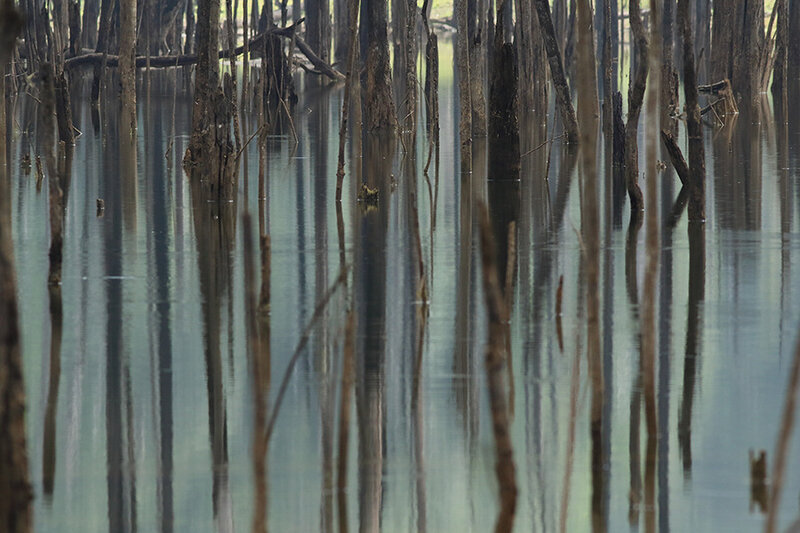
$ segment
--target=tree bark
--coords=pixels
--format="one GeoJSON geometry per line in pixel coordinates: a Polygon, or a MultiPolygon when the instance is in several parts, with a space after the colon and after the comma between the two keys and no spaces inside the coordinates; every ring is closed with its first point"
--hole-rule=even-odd
{"type": "Polygon", "coordinates": [[[714,0],[712,31],[711,74],[712,80],[721,80],[725,78],[731,78],[732,72],[732,47],[734,20],[736,0],[714,0]]]}
{"type": "Polygon", "coordinates": [[[628,105],[628,118],[625,133],[625,179],[631,206],[632,216],[639,216],[638,212],[643,210],[643,199],[641,190],[638,183],[639,167],[638,158],[638,124],[645,91],[648,71],[648,42],[642,22],[639,0],[630,0],[630,22],[634,40],[635,71],[632,66],[631,76],[632,82],[629,94],[628,105]]]}
{"type": "Polygon", "coordinates": [[[550,12],[549,0],[534,0],[544,43],[547,53],[554,85],[557,105],[567,134],[568,142],[578,142],[578,127],[566,79],[563,63],[550,12]]]}
{"type": "Polygon", "coordinates": [[[135,139],[136,123],[136,89],[135,48],[136,0],[120,0],[120,51],[119,64],[120,86],[120,96],[122,107],[122,121],[127,124],[127,133],[130,137],[135,139]]]}
{"type": "MultiPolygon", "coordinates": [[[[506,13],[502,7],[498,7],[493,49],[494,49],[490,85],[488,136],[489,144],[489,171],[492,179],[518,181],[520,169],[520,145],[518,113],[518,67],[512,43],[502,41],[505,33],[503,29],[506,13]]],[[[502,0],[502,6],[512,0],[502,0]]]]}
{"type": "Polygon", "coordinates": [[[683,40],[683,56],[684,94],[686,109],[686,119],[689,145],[689,200],[688,215],[690,221],[703,221],[705,217],[704,207],[705,157],[699,108],[693,49],[693,33],[689,16],[688,0],[678,0],[678,19],[683,40]]]}
{"type": "MultiPolygon", "coordinates": [[[[111,32],[111,20],[113,8],[114,0],[102,0],[98,33],[97,40],[96,52],[105,55],[109,53],[109,43],[111,32]]],[[[102,75],[104,77],[105,63],[105,59],[99,64],[95,64],[92,86],[92,91],[91,95],[93,103],[97,103],[99,99],[99,95],[102,75]]]]}
{"type": "Polygon", "coordinates": [[[222,201],[234,199],[233,175],[232,171],[233,149],[231,141],[230,122],[232,111],[229,100],[220,88],[219,77],[219,61],[218,57],[220,0],[200,0],[198,4],[197,42],[198,60],[195,76],[192,118],[192,134],[184,159],[184,167],[194,179],[203,180],[209,197],[222,201]]]}
{"type": "Polygon", "coordinates": [[[363,97],[364,121],[367,131],[390,128],[395,125],[396,114],[392,91],[387,23],[387,0],[365,0],[361,5],[361,18],[360,22],[361,40],[361,55],[363,62],[362,86],[364,86],[363,97]]]}
{"type": "Polygon", "coordinates": [[[461,165],[461,174],[471,171],[472,119],[471,85],[470,54],[468,39],[467,0],[455,0],[455,5],[457,24],[456,60],[457,64],[458,88],[460,110],[459,129],[461,165]]]}
{"type": "MultiPolygon", "coordinates": [[[[24,376],[21,354],[13,244],[11,225],[10,179],[7,175],[6,146],[6,108],[4,99],[0,109],[0,182],[0,529],[9,533],[28,533],[32,528],[31,503],[32,491],[29,479],[26,437],[24,376]]],[[[6,68],[14,47],[16,38],[22,30],[24,21],[11,0],[1,0],[0,5],[0,95],[5,95],[6,68]]]]}

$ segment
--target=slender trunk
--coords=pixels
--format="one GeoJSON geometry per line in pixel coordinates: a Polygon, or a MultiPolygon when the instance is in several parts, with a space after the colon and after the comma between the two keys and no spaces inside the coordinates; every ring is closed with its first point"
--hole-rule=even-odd
{"type": "Polygon", "coordinates": [[[699,108],[693,49],[693,32],[689,17],[688,0],[678,0],[678,16],[683,42],[683,56],[684,94],[686,109],[686,119],[689,145],[689,198],[688,215],[690,221],[701,221],[705,220],[704,204],[705,156],[702,127],[699,108]]]}
{"type": "MultiPolygon", "coordinates": [[[[102,0],[96,50],[96,52],[106,55],[109,51],[109,44],[111,32],[111,21],[114,4],[113,0],[102,0]]],[[[92,86],[92,102],[96,104],[98,102],[101,82],[101,77],[104,76],[105,66],[104,61],[95,65],[92,86]]]]}
{"type": "Polygon", "coordinates": [[[534,0],[544,43],[547,53],[555,90],[557,104],[569,142],[578,142],[578,128],[566,78],[560,50],[552,19],[548,0],[534,0]]]}
{"type": "Polygon", "coordinates": [[[631,73],[632,84],[630,89],[628,103],[628,119],[625,132],[625,179],[631,206],[632,216],[640,216],[639,212],[644,208],[642,193],[638,183],[639,168],[638,163],[638,124],[645,91],[648,72],[648,43],[641,17],[640,4],[639,0],[630,0],[630,20],[631,28],[635,42],[634,47],[635,60],[632,64],[631,73]]]}
{"type": "Polygon", "coordinates": [[[456,63],[457,61],[458,90],[460,107],[459,134],[461,150],[461,174],[471,172],[472,120],[471,83],[470,68],[466,4],[468,0],[455,0],[455,4],[457,24],[456,63]]]}
{"type": "Polygon", "coordinates": [[[640,363],[645,404],[645,412],[648,435],[648,443],[653,442],[658,433],[655,385],[655,361],[657,345],[656,310],[659,253],[660,247],[657,187],[658,173],[657,167],[658,155],[658,121],[654,119],[659,113],[659,102],[661,63],[661,44],[658,5],[658,0],[651,0],[650,5],[651,18],[650,23],[651,33],[649,56],[650,74],[647,89],[646,166],[647,205],[645,210],[647,219],[645,241],[646,254],[641,327],[642,335],[640,363]]]}
{"type": "Polygon", "coordinates": [[[789,51],[789,35],[788,31],[789,17],[789,9],[787,4],[787,0],[778,0],[774,8],[778,10],[777,17],[777,23],[775,47],[775,58],[773,76],[773,80],[771,90],[776,107],[780,106],[784,120],[788,111],[787,90],[788,57],[789,51]]]}
{"type": "Polygon", "coordinates": [[[120,96],[123,112],[121,120],[128,125],[127,133],[130,137],[135,139],[136,123],[136,89],[135,48],[136,0],[120,0],[120,49],[119,64],[120,86],[121,92],[120,96]]]}
{"type": "Polygon", "coordinates": [[[586,320],[588,369],[591,386],[590,421],[592,485],[591,511],[593,531],[605,531],[605,519],[603,515],[604,494],[607,472],[602,460],[605,455],[602,435],[605,388],[602,362],[599,313],[599,266],[600,224],[598,202],[598,179],[596,151],[598,125],[597,121],[598,111],[596,67],[591,7],[588,0],[577,0],[577,62],[578,117],[580,128],[580,152],[583,199],[582,204],[581,229],[585,246],[586,282],[586,320]]]}

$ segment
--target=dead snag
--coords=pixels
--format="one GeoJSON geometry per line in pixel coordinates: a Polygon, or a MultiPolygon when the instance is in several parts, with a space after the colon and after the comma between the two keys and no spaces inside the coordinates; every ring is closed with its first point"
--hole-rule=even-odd
{"type": "Polygon", "coordinates": [[[698,96],[693,44],[693,36],[689,11],[689,0],[679,0],[677,10],[679,24],[683,39],[683,55],[684,93],[686,105],[687,128],[689,148],[689,200],[688,215],[690,221],[701,221],[705,219],[704,205],[705,159],[702,128],[698,103],[698,96]]]}
{"type": "MultiPolygon", "coordinates": [[[[13,246],[10,219],[10,204],[8,190],[10,181],[6,175],[5,129],[6,123],[4,104],[0,112],[0,137],[3,141],[0,150],[0,529],[9,533],[28,533],[32,527],[31,507],[32,491],[28,475],[28,462],[26,438],[24,374],[20,349],[20,332],[18,328],[18,314],[13,246]]],[[[0,79],[0,94],[5,94],[5,70],[12,53],[15,42],[23,27],[22,17],[11,0],[1,0],[0,5],[0,79]]]]}
{"type": "Polygon", "coordinates": [[[630,0],[630,24],[634,39],[634,60],[631,65],[631,76],[632,82],[629,94],[628,107],[628,119],[625,132],[625,179],[631,206],[632,216],[639,216],[637,213],[643,210],[643,197],[638,182],[639,169],[638,162],[638,124],[644,96],[648,71],[648,43],[641,17],[640,0],[630,0]]]}
{"type": "Polygon", "coordinates": [[[503,26],[505,14],[502,8],[504,3],[511,0],[502,0],[497,9],[497,22],[493,47],[493,60],[491,66],[490,97],[489,102],[489,169],[494,179],[503,179],[518,180],[520,171],[520,149],[519,124],[517,115],[518,103],[518,92],[517,88],[518,76],[516,56],[513,45],[503,41],[503,26]]]}
{"type": "Polygon", "coordinates": [[[578,126],[567,83],[561,54],[552,19],[548,0],[534,0],[542,36],[547,53],[552,78],[554,83],[557,104],[568,138],[568,142],[578,142],[578,126]]]}

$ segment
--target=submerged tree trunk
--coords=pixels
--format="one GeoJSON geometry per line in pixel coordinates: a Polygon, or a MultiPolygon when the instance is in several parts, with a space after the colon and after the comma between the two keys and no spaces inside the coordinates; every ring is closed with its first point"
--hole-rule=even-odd
{"type": "Polygon", "coordinates": [[[625,131],[625,179],[631,206],[632,217],[639,216],[639,212],[643,210],[643,199],[641,190],[638,183],[639,168],[638,159],[638,123],[644,96],[648,71],[648,43],[641,17],[640,4],[639,0],[630,0],[630,22],[634,40],[634,58],[631,75],[632,82],[629,94],[628,105],[628,119],[625,131]],[[635,62],[635,72],[633,66],[635,62]]]}
{"type": "Polygon", "coordinates": [[[459,127],[461,170],[462,174],[471,170],[472,121],[471,80],[467,23],[467,0],[455,0],[455,5],[457,24],[456,60],[457,64],[458,88],[460,110],[459,127]]]}
{"type": "Polygon", "coordinates": [[[10,533],[26,533],[32,530],[31,503],[32,491],[29,479],[26,437],[24,376],[22,361],[11,223],[10,180],[7,175],[5,91],[6,87],[6,68],[14,47],[16,37],[20,34],[23,24],[22,18],[11,0],[1,0],[0,8],[0,93],[3,97],[0,103],[0,184],[0,530],[10,533]]]}
{"type": "Polygon", "coordinates": [[[230,135],[231,106],[219,86],[219,61],[218,57],[220,0],[200,0],[198,4],[197,42],[198,61],[195,76],[192,118],[192,134],[184,159],[184,167],[194,179],[203,180],[210,195],[221,201],[233,199],[234,193],[232,169],[233,150],[230,135]]]}
{"type": "Polygon", "coordinates": [[[361,42],[361,55],[363,59],[362,84],[364,88],[363,97],[364,123],[368,131],[393,127],[396,119],[395,106],[392,93],[387,22],[387,0],[364,0],[361,5],[361,18],[360,22],[361,42]]]}
{"type": "Polygon", "coordinates": [[[503,26],[506,14],[503,6],[512,0],[503,0],[497,10],[497,25],[495,29],[490,85],[489,116],[489,171],[492,179],[505,180],[518,180],[520,171],[520,146],[518,112],[518,80],[517,63],[512,43],[504,42],[503,26]]]}
{"type": "Polygon", "coordinates": [[[734,93],[741,98],[745,109],[756,112],[761,108],[758,104],[761,89],[759,65],[763,46],[764,20],[764,0],[749,0],[745,2],[737,2],[737,23],[732,32],[734,36],[742,36],[733,39],[733,49],[731,81],[733,86],[734,93]]]}
{"type": "Polygon", "coordinates": [[[135,48],[136,0],[120,0],[120,52],[119,57],[120,97],[123,111],[122,118],[123,124],[127,123],[127,134],[135,139],[136,121],[136,89],[135,48]]]}
{"type": "Polygon", "coordinates": [[[704,205],[705,157],[702,128],[698,103],[697,82],[695,76],[696,72],[693,49],[693,35],[688,6],[689,0],[678,0],[678,19],[683,40],[683,57],[684,93],[686,109],[686,118],[689,147],[689,198],[688,215],[690,221],[703,221],[705,217],[704,205]]]}
{"type": "Polygon", "coordinates": [[[553,79],[557,104],[569,142],[578,142],[578,128],[566,78],[561,53],[550,13],[550,8],[548,0],[534,0],[535,5],[545,47],[547,52],[551,75],[553,79]]]}

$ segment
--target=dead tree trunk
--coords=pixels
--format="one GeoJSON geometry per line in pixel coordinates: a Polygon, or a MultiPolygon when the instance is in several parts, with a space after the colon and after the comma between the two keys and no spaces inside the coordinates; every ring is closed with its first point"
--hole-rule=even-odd
{"type": "Polygon", "coordinates": [[[745,2],[737,2],[737,23],[732,32],[737,38],[733,38],[733,63],[731,80],[734,91],[741,99],[747,110],[756,112],[761,108],[758,104],[761,89],[759,64],[762,53],[764,26],[764,0],[749,0],[745,2]]]}
{"type": "Polygon", "coordinates": [[[788,9],[788,35],[795,36],[793,39],[788,39],[787,70],[787,78],[790,80],[796,80],[800,79],[800,38],[796,38],[800,35],[800,3],[794,1],[790,1],[788,9]]]}
{"type": "Polygon", "coordinates": [[[457,32],[456,55],[460,112],[459,126],[461,169],[462,174],[471,170],[472,121],[471,80],[467,23],[467,0],[455,0],[455,5],[457,24],[457,32]]]}
{"type": "MultiPolygon", "coordinates": [[[[789,9],[787,4],[787,0],[778,0],[773,8],[778,10],[777,17],[777,25],[775,47],[775,58],[771,90],[776,106],[780,104],[785,119],[787,109],[784,108],[788,103],[786,98],[788,65],[789,41],[788,37],[789,33],[789,9]]],[[[798,40],[796,36],[794,41],[798,40]]]]}
{"type": "Polygon", "coordinates": [[[95,49],[97,42],[97,21],[99,10],[99,4],[98,0],[84,0],[83,8],[82,39],[81,41],[84,47],[95,49]]]}
{"type": "Polygon", "coordinates": [[[387,22],[387,0],[365,0],[361,5],[360,31],[361,35],[361,55],[363,62],[362,86],[364,87],[363,96],[364,123],[368,131],[390,128],[395,125],[396,117],[395,106],[392,93],[387,22]]]}
{"type": "Polygon", "coordinates": [[[127,125],[127,134],[135,139],[136,123],[136,84],[135,53],[136,0],[120,0],[120,47],[119,64],[120,86],[120,97],[123,111],[121,120],[127,125]]]}
{"type": "Polygon", "coordinates": [[[607,474],[604,467],[605,445],[603,437],[605,385],[601,353],[599,289],[600,263],[600,225],[598,201],[598,177],[596,152],[598,103],[594,37],[592,27],[592,12],[589,0],[577,0],[576,78],[578,94],[578,116],[580,131],[581,184],[583,192],[581,204],[581,231],[586,249],[582,261],[586,266],[586,324],[588,369],[590,384],[591,483],[592,487],[591,510],[593,529],[602,528],[604,499],[603,495],[607,474]]]}
{"type": "MultiPolygon", "coordinates": [[[[20,347],[20,337],[16,289],[16,282],[11,224],[10,180],[6,173],[6,128],[5,97],[0,107],[0,200],[0,529],[9,533],[26,533],[32,530],[31,503],[32,491],[29,479],[26,437],[24,376],[20,347]]],[[[23,19],[10,0],[1,0],[0,5],[0,95],[5,95],[6,68],[11,56],[16,38],[23,28],[23,19]]]]}
{"type": "Polygon", "coordinates": [[[693,48],[693,35],[688,6],[689,0],[678,0],[678,17],[683,43],[683,57],[684,93],[686,109],[688,139],[689,143],[689,198],[688,215],[690,221],[703,221],[705,217],[704,207],[705,157],[702,127],[698,102],[697,84],[693,48]]]}
{"type": "Polygon", "coordinates": [[[493,179],[504,180],[518,180],[520,171],[520,150],[519,123],[517,115],[518,105],[518,78],[517,63],[512,43],[504,42],[505,3],[512,0],[502,0],[497,10],[497,23],[494,36],[492,69],[490,83],[489,110],[489,172],[493,179]]]}
{"type": "Polygon", "coordinates": [[[468,0],[467,9],[468,24],[467,29],[469,57],[470,83],[471,96],[470,101],[472,112],[472,137],[486,137],[488,125],[486,96],[484,83],[487,77],[488,65],[488,45],[492,41],[487,41],[488,35],[486,21],[485,1],[468,0]]]}
{"type": "Polygon", "coordinates": [[[222,201],[233,199],[234,193],[232,169],[233,153],[230,130],[231,106],[220,88],[219,79],[219,61],[218,57],[220,0],[201,0],[198,4],[197,43],[198,61],[195,76],[192,118],[192,135],[183,161],[184,167],[193,179],[203,180],[210,196],[222,201]]]}
{"type": "Polygon", "coordinates": [[[727,78],[731,78],[732,70],[732,59],[733,33],[737,0],[714,0],[714,5],[712,25],[711,75],[712,81],[718,81],[727,78]]]}
{"type": "MultiPolygon", "coordinates": [[[[661,87],[661,129],[665,129],[676,136],[678,123],[670,117],[674,114],[677,115],[677,108],[679,104],[678,95],[678,89],[679,81],[674,62],[674,40],[675,4],[674,0],[663,0],[662,35],[661,87]]],[[[709,55],[708,49],[704,54],[709,55]]]]}
{"type": "Polygon", "coordinates": [[[630,22],[634,40],[635,68],[631,73],[632,82],[629,94],[628,105],[628,119],[625,131],[625,179],[631,206],[632,217],[638,216],[643,209],[643,199],[641,190],[638,183],[639,168],[638,161],[638,124],[645,90],[648,71],[648,43],[641,17],[640,5],[639,0],[630,0],[630,22]]]}
{"type": "Polygon", "coordinates": [[[560,50],[550,12],[549,0],[534,0],[544,43],[547,53],[555,90],[557,104],[569,142],[578,142],[578,128],[566,78],[560,50]]]}
{"type": "MultiPolygon", "coordinates": [[[[102,0],[96,50],[97,53],[107,54],[109,51],[109,44],[111,32],[111,20],[114,4],[113,0],[102,0]]],[[[92,86],[92,102],[96,104],[99,100],[99,96],[102,77],[104,76],[105,64],[105,60],[99,64],[95,64],[92,86]]]]}
{"type": "Polygon", "coordinates": [[[329,0],[307,0],[305,4],[306,12],[306,33],[308,45],[313,49],[322,60],[328,62],[330,57],[331,25],[329,0]]]}

